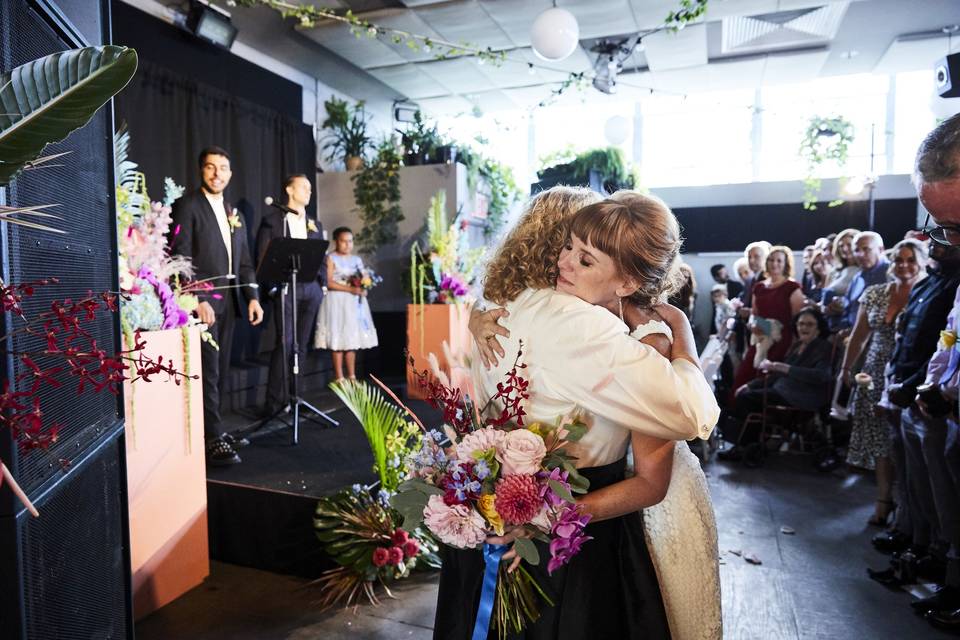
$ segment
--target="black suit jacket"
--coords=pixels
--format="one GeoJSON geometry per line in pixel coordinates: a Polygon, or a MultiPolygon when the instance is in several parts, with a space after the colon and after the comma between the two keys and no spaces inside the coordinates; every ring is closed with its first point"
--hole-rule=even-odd
{"type": "MultiPolygon", "coordinates": [[[[257,255],[257,266],[261,262],[271,241],[289,236],[289,232],[286,226],[285,218],[286,214],[273,208],[263,219],[257,233],[256,239],[257,255]]],[[[298,283],[304,285],[298,288],[298,299],[304,299],[308,297],[322,297],[322,288],[326,283],[325,260],[317,275],[316,283],[298,283]]],[[[321,223],[307,216],[308,227],[307,232],[307,239],[314,240],[323,240],[323,228],[321,223]],[[310,226],[312,222],[316,230],[311,230],[310,226]]],[[[267,291],[280,283],[262,283],[267,291]]]]}
{"type": "MultiPolygon", "coordinates": [[[[198,190],[180,197],[172,206],[172,223],[168,243],[171,253],[191,258],[196,280],[212,278],[211,282],[217,287],[229,285],[257,285],[245,228],[231,228],[232,252],[232,271],[229,264],[227,252],[213,208],[202,191],[198,190]],[[224,278],[230,271],[237,276],[233,281],[224,278]]],[[[238,288],[220,289],[200,295],[200,299],[209,302],[217,314],[228,312],[231,304],[236,315],[245,315],[246,304],[251,300],[258,299],[257,287],[242,286],[238,288]],[[216,293],[223,297],[214,297],[216,293]]],[[[229,211],[235,211],[231,205],[225,202],[229,211]]]]}

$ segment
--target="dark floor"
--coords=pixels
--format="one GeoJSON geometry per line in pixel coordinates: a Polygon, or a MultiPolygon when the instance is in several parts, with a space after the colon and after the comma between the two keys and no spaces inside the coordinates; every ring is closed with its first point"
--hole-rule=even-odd
{"type": "MultiPolygon", "coordinates": [[[[724,463],[709,463],[707,468],[719,526],[725,638],[769,640],[784,638],[805,640],[944,637],[909,611],[910,594],[890,591],[866,579],[866,566],[883,567],[886,557],[872,550],[868,540],[875,531],[864,524],[871,511],[873,485],[867,477],[842,473],[822,474],[812,469],[806,457],[786,454],[770,458],[763,469],[751,470],[724,463]],[[755,556],[762,564],[748,564],[745,556],[755,556]],[[784,526],[794,529],[793,536],[780,532],[784,526]]],[[[430,638],[436,594],[436,577],[424,574],[397,587],[397,600],[386,599],[381,607],[363,606],[356,612],[318,613],[314,604],[316,592],[303,580],[215,562],[209,581],[137,625],[138,640],[194,639],[199,640],[291,639],[303,640],[430,638]]]]}

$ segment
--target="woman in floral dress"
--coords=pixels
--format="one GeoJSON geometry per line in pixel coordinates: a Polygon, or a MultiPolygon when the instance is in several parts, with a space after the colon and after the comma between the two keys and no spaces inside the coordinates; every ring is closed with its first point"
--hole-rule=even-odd
{"type": "Polygon", "coordinates": [[[889,429],[878,408],[885,385],[884,369],[892,354],[895,343],[895,326],[897,317],[905,306],[913,286],[922,276],[927,256],[925,246],[914,240],[903,240],[893,248],[892,282],[867,287],[861,297],[859,313],[849,342],[844,354],[840,375],[840,382],[856,385],[853,395],[853,424],[846,462],[853,466],[868,470],[876,470],[878,490],[875,512],[867,523],[877,526],[884,526],[893,508],[892,494],[893,470],[889,455],[889,429]],[[860,374],[851,378],[851,370],[869,340],[869,345],[860,374]]]}

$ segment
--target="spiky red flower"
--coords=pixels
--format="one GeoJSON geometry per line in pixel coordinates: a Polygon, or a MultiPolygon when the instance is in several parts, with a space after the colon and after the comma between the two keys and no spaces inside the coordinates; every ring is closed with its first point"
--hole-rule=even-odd
{"type": "Polygon", "coordinates": [[[534,475],[512,475],[504,477],[497,482],[495,490],[496,497],[495,502],[496,511],[501,515],[505,523],[515,525],[522,525],[531,521],[539,512],[542,506],[542,501],[539,496],[539,487],[534,475]]]}

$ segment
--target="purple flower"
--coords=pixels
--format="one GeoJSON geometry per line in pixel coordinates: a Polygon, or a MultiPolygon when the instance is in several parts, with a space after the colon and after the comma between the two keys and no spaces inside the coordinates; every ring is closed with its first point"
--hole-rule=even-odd
{"type": "Polygon", "coordinates": [[[590,516],[581,514],[578,506],[566,502],[560,509],[551,531],[553,537],[549,546],[551,557],[548,563],[548,573],[552,574],[555,570],[569,562],[569,560],[579,552],[582,544],[593,538],[584,534],[585,527],[590,520],[590,516]]]}
{"type": "Polygon", "coordinates": [[[449,274],[443,274],[440,283],[440,290],[449,292],[451,296],[458,297],[465,296],[469,291],[468,287],[456,277],[449,274]]]}
{"type": "Polygon", "coordinates": [[[572,490],[567,480],[569,473],[558,468],[555,468],[549,472],[541,471],[536,475],[540,481],[540,498],[550,507],[558,507],[566,501],[555,493],[549,484],[549,480],[553,480],[559,483],[569,491],[572,490]]]}

